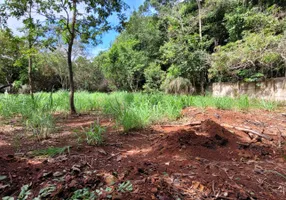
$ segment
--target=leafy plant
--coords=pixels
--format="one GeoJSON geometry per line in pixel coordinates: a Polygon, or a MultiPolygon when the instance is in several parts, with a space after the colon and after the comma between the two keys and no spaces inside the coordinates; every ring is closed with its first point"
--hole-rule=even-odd
{"type": "Polygon", "coordinates": [[[239,109],[244,110],[248,110],[250,106],[250,104],[249,99],[247,95],[243,95],[239,97],[238,101],[238,105],[239,109]]]}
{"type": "Polygon", "coordinates": [[[116,191],[121,192],[125,193],[123,192],[129,192],[133,191],[133,186],[131,182],[129,181],[125,182],[124,182],[120,184],[119,185],[118,190],[116,191]]]}
{"type": "Polygon", "coordinates": [[[76,190],[73,195],[69,200],[95,200],[96,198],[96,196],[94,192],[91,192],[88,188],[84,188],[82,189],[76,190]]]}
{"type": "MultiPolygon", "coordinates": [[[[18,196],[17,200],[27,200],[31,194],[30,187],[32,183],[26,185],[23,185],[21,188],[20,194],[18,196]]],[[[14,197],[6,196],[7,197],[3,197],[3,200],[14,200],[14,197]]]]}
{"type": "Polygon", "coordinates": [[[85,132],[85,139],[87,143],[87,144],[92,145],[100,145],[104,142],[102,134],[106,132],[106,129],[99,124],[99,122],[94,122],[90,127],[88,131],[85,132]]]}
{"type": "Polygon", "coordinates": [[[261,103],[262,108],[268,111],[272,111],[276,109],[278,106],[279,105],[275,102],[274,101],[262,100],[261,103]]]}
{"type": "Polygon", "coordinates": [[[56,190],[56,186],[52,185],[48,185],[47,187],[43,188],[39,191],[39,195],[35,198],[32,200],[41,200],[41,198],[46,198],[50,195],[56,190]]]}
{"type": "Polygon", "coordinates": [[[40,140],[41,139],[46,139],[51,132],[53,131],[55,126],[54,121],[52,114],[48,113],[36,112],[32,114],[31,115],[26,121],[26,127],[31,130],[36,137],[40,140]]]}

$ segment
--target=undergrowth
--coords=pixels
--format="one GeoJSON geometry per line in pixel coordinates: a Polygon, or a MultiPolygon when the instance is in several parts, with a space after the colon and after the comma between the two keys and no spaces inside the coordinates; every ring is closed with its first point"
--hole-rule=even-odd
{"type": "Polygon", "coordinates": [[[46,149],[36,150],[35,150],[31,153],[35,156],[46,156],[53,157],[57,155],[62,154],[65,152],[68,152],[69,154],[69,148],[71,147],[67,146],[64,146],[66,147],[50,147],[46,149]]]}
{"type": "MultiPolygon", "coordinates": [[[[181,116],[181,110],[188,106],[198,107],[202,109],[209,107],[214,107],[220,109],[228,110],[233,109],[246,111],[250,109],[262,109],[270,111],[274,110],[279,106],[277,102],[263,100],[249,99],[246,95],[239,98],[204,96],[171,95],[162,93],[156,93],[152,94],[142,93],[115,92],[110,94],[104,93],[91,93],[83,91],[75,93],[75,104],[78,112],[84,112],[96,110],[111,116],[115,119],[117,124],[123,127],[125,132],[135,129],[145,127],[151,124],[168,120],[175,120],[181,116]]],[[[18,116],[21,116],[26,127],[34,133],[39,139],[47,137],[52,132],[55,125],[53,115],[54,112],[67,113],[69,110],[69,95],[67,91],[59,91],[53,94],[47,93],[36,93],[34,101],[27,95],[0,95],[0,115],[6,118],[18,116]]]]}

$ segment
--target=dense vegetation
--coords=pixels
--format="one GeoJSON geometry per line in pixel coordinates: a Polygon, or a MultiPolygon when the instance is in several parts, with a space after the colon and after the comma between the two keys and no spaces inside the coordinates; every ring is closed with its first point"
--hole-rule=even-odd
{"type": "MultiPolygon", "coordinates": [[[[179,95],[169,95],[161,93],[154,94],[138,93],[116,92],[110,94],[104,93],[99,93],[77,92],[75,95],[75,105],[78,111],[83,112],[97,112],[113,118],[118,126],[123,127],[125,133],[131,130],[145,127],[154,123],[161,123],[165,121],[174,120],[180,117],[182,109],[189,106],[199,107],[203,110],[210,107],[227,110],[233,109],[246,111],[250,109],[260,109],[272,111],[277,108],[278,104],[274,102],[261,100],[249,99],[246,95],[235,99],[228,97],[195,96],[179,95]]],[[[16,117],[39,139],[45,138],[54,131],[55,125],[54,113],[67,113],[69,110],[68,101],[69,103],[69,94],[65,91],[59,91],[55,93],[36,93],[33,101],[28,95],[22,94],[16,95],[4,94],[0,95],[0,116],[12,119],[16,117]]]]}
{"type": "MultiPolygon", "coordinates": [[[[97,44],[99,35],[111,27],[106,25],[100,29],[96,29],[93,36],[89,32],[75,33],[73,48],[73,52],[67,52],[70,41],[64,40],[70,38],[64,28],[64,19],[57,20],[58,24],[52,23],[48,19],[45,23],[49,25],[49,31],[53,27],[63,33],[61,39],[49,38],[49,33],[45,41],[40,41],[35,32],[44,28],[36,22],[29,24],[27,20],[23,38],[15,35],[8,29],[3,27],[0,31],[0,85],[13,84],[15,90],[28,90],[30,73],[33,78],[34,91],[47,91],[70,88],[69,69],[67,60],[72,59],[74,71],[74,85],[76,89],[92,91],[139,91],[143,90],[148,92],[159,91],[166,91],[170,93],[203,92],[210,83],[220,81],[255,81],[275,77],[286,77],[286,4],[283,0],[190,0],[147,0],[138,10],[133,12],[129,20],[124,22],[120,29],[120,34],[108,50],[101,53],[93,58],[87,55],[84,44],[92,37],[97,44]],[[29,49],[29,37],[37,38],[37,42],[29,49]],[[28,62],[31,56],[33,59],[33,63],[28,62]]],[[[109,16],[113,11],[119,12],[122,7],[118,6],[104,16],[109,16]]],[[[85,32],[87,28],[78,24],[85,32]]],[[[48,9],[43,6],[42,10],[48,9]]]]}

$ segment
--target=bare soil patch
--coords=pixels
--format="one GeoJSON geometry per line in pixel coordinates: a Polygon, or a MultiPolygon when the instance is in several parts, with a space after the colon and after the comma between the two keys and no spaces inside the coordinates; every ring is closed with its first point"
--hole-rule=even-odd
{"type": "Polygon", "coordinates": [[[286,117],[278,113],[260,111],[240,112],[211,109],[202,110],[195,108],[187,108],[182,111],[183,117],[178,121],[162,125],[155,125],[146,129],[133,131],[126,135],[122,134],[120,127],[116,127],[114,122],[109,118],[98,115],[83,115],[72,117],[57,116],[58,128],[52,136],[47,140],[39,142],[29,137],[21,127],[14,124],[3,125],[0,130],[0,176],[5,176],[5,180],[0,180],[0,197],[9,196],[18,196],[21,186],[31,183],[32,196],[37,196],[40,189],[52,185],[57,188],[46,198],[51,199],[69,199],[77,189],[88,188],[94,190],[107,187],[111,189],[100,195],[100,199],[157,199],[161,200],[176,199],[286,199],[286,155],[285,148],[286,124],[286,117]],[[78,140],[78,133],[83,127],[87,127],[97,120],[108,129],[104,136],[105,142],[101,147],[91,146],[78,140]],[[53,157],[37,157],[30,153],[34,150],[44,149],[50,146],[59,147],[69,146],[69,152],[53,157]],[[256,131],[271,137],[271,140],[265,139],[256,135],[230,127],[241,127],[256,131]],[[118,191],[119,184],[131,181],[132,191],[118,191]]]}

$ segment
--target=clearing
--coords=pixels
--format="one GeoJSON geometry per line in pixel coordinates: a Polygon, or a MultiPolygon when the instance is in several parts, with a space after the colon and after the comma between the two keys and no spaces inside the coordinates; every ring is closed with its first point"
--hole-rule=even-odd
{"type": "Polygon", "coordinates": [[[273,112],[257,110],[242,112],[209,108],[203,109],[189,107],[182,110],[182,117],[176,121],[167,123],[154,125],[145,129],[131,131],[127,134],[122,134],[122,128],[116,126],[113,120],[105,115],[94,113],[84,114],[72,117],[62,114],[56,115],[57,123],[57,131],[46,140],[38,141],[30,136],[20,124],[17,119],[3,122],[0,129],[0,197],[9,196],[17,197],[22,188],[23,193],[30,199],[39,195],[44,199],[92,199],[94,194],[99,199],[157,199],[161,200],[178,199],[286,199],[286,155],[284,141],[286,134],[286,122],[285,109],[278,112],[273,112]],[[100,146],[87,145],[81,138],[81,133],[95,121],[98,121],[106,130],[104,136],[104,143],[100,146]],[[261,137],[241,128],[253,130],[264,135],[261,137]],[[21,187],[28,184],[27,188],[21,187]]]}

